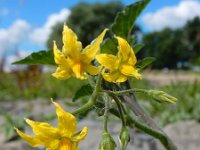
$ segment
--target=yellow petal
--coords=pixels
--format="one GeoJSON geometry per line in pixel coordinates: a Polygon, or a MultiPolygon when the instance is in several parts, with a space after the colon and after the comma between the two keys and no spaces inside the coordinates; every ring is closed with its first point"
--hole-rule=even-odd
{"type": "Polygon", "coordinates": [[[58,140],[48,141],[46,141],[45,145],[47,150],[57,150],[59,146],[60,142],[60,139],[56,139],[58,140]]]}
{"type": "Polygon", "coordinates": [[[67,62],[65,57],[63,53],[61,53],[59,49],[58,50],[55,40],[54,43],[54,48],[53,46],[54,54],[54,59],[56,64],[61,65],[67,65],[67,62]]]}
{"type": "Polygon", "coordinates": [[[48,141],[48,140],[50,141],[54,139],[59,139],[60,137],[60,135],[57,128],[52,127],[51,125],[45,122],[37,122],[27,119],[25,120],[27,124],[29,124],[32,128],[35,135],[43,141],[48,141]]]}
{"type": "Polygon", "coordinates": [[[71,139],[73,140],[71,141],[78,142],[84,139],[86,136],[88,132],[88,128],[86,127],[84,127],[78,136],[77,136],[71,139]]]}
{"type": "Polygon", "coordinates": [[[53,101],[52,101],[56,108],[56,112],[58,119],[58,127],[59,131],[63,137],[64,136],[69,137],[69,138],[76,132],[77,128],[76,118],[71,114],[67,112],[66,112],[61,108],[59,104],[53,101]]]}
{"type": "Polygon", "coordinates": [[[120,82],[125,82],[127,79],[127,77],[121,74],[120,73],[120,77],[119,75],[115,82],[119,83],[120,82]]]}
{"type": "Polygon", "coordinates": [[[122,65],[120,69],[121,73],[125,75],[125,76],[134,77],[138,79],[141,79],[141,74],[138,73],[138,69],[134,68],[133,66],[127,65],[122,65]]]}
{"type": "Polygon", "coordinates": [[[88,58],[88,59],[90,63],[95,57],[95,56],[100,49],[100,45],[102,42],[107,30],[109,29],[104,29],[102,33],[94,40],[93,40],[91,44],[86,47],[83,51],[82,54],[86,54],[88,58]]]}
{"type": "Polygon", "coordinates": [[[42,145],[44,146],[42,142],[38,139],[29,135],[25,134],[16,128],[15,128],[17,132],[27,143],[33,147],[36,147],[42,145]]]}
{"type": "Polygon", "coordinates": [[[116,38],[118,41],[118,50],[119,48],[118,56],[119,58],[122,57],[122,61],[127,61],[125,62],[130,61],[131,61],[132,66],[133,65],[136,64],[137,60],[135,55],[131,47],[126,40],[120,37],[116,37],[116,38]],[[128,59],[131,58],[131,60],[128,59]]]}
{"type": "Polygon", "coordinates": [[[29,143],[28,144],[34,147],[41,146],[39,145],[44,146],[48,148],[54,149],[58,148],[60,136],[55,128],[51,127],[49,124],[45,123],[41,123],[32,121],[28,119],[26,119],[26,121],[33,129],[34,134],[35,132],[35,136],[33,137],[23,133],[17,129],[16,130],[19,135],[25,140],[29,143]]]}
{"type": "Polygon", "coordinates": [[[125,82],[127,79],[127,77],[120,73],[116,71],[117,72],[106,73],[102,73],[104,79],[109,82],[115,82],[113,83],[121,82],[125,82]]]}
{"type": "Polygon", "coordinates": [[[85,71],[90,74],[93,75],[97,75],[99,73],[100,69],[98,67],[91,65],[86,65],[85,67],[85,71]]]}
{"type": "Polygon", "coordinates": [[[63,139],[65,140],[61,140],[60,144],[58,149],[55,150],[78,150],[78,146],[77,143],[74,143],[72,142],[68,139],[63,139]]]}
{"type": "Polygon", "coordinates": [[[133,65],[134,66],[136,64],[137,60],[135,55],[134,52],[131,52],[131,53],[128,59],[128,63],[129,65],[133,65]]]}
{"type": "Polygon", "coordinates": [[[64,54],[66,56],[73,59],[77,59],[79,57],[81,49],[82,49],[82,45],[81,42],[79,42],[77,37],[75,33],[66,25],[64,25],[63,36],[63,42],[64,46],[63,47],[63,51],[62,51],[64,54]]]}
{"type": "Polygon", "coordinates": [[[115,69],[117,61],[117,57],[113,55],[109,54],[100,54],[96,56],[97,61],[103,66],[107,69],[109,69],[111,71],[115,69]]]}
{"type": "Polygon", "coordinates": [[[72,74],[72,72],[71,68],[68,67],[70,66],[66,66],[60,65],[62,66],[57,67],[56,72],[52,74],[55,78],[62,80],[64,80],[70,78],[72,74]]]}
{"type": "Polygon", "coordinates": [[[75,73],[76,78],[81,79],[86,79],[86,75],[85,77],[83,67],[81,63],[77,63],[73,65],[72,68],[74,75],[75,73]]]}

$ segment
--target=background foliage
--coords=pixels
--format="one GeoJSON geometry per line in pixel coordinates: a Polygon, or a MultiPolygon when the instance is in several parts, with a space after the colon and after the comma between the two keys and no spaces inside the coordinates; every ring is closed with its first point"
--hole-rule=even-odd
{"type": "Polygon", "coordinates": [[[170,29],[165,29],[159,32],[155,32],[146,34],[143,35],[143,42],[145,43],[145,47],[143,51],[140,51],[140,56],[142,57],[149,56],[149,55],[153,56],[158,60],[151,66],[154,68],[160,69],[164,68],[175,69],[184,69],[189,68],[193,65],[200,65],[200,18],[197,17],[192,20],[187,22],[187,23],[183,28],[174,30],[170,29]]]}
{"type": "MultiPolygon", "coordinates": [[[[71,9],[71,14],[67,20],[66,21],[68,26],[73,29],[78,36],[83,45],[84,46],[88,45],[91,41],[99,35],[103,29],[111,26],[117,13],[123,9],[123,4],[119,2],[109,2],[111,3],[107,3],[103,4],[101,3],[91,4],[81,3],[77,5],[71,9]]],[[[51,49],[52,47],[52,40],[56,40],[58,44],[58,47],[61,48],[62,46],[62,37],[63,23],[54,26],[53,31],[50,36],[47,43],[48,48],[51,49]]]]}

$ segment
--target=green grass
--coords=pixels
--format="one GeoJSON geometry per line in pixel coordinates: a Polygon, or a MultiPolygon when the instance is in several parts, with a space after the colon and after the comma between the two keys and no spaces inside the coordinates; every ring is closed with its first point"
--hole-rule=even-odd
{"type": "Polygon", "coordinates": [[[74,95],[75,91],[79,89],[81,85],[82,85],[86,83],[86,81],[78,80],[74,78],[72,78],[68,80],[62,81],[64,80],[58,80],[50,75],[51,74],[44,74],[39,77],[37,81],[34,80],[34,81],[27,83],[24,80],[23,88],[20,88],[19,84],[17,83],[17,79],[15,75],[11,74],[0,74],[0,101],[6,101],[25,100],[29,100],[39,98],[45,99],[54,98],[70,98],[74,95]],[[37,84],[33,83],[35,82],[39,82],[37,84]]]}
{"type": "MultiPolygon", "coordinates": [[[[137,96],[146,111],[152,115],[157,121],[161,126],[163,126],[170,123],[182,120],[188,120],[192,119],[197,121],[200,122],[200,81],[195,81],[197,82],[189,83],[178,83],[170,85],[157,88],[153,87],[153,88],[164,91],[177,98],[178,100],[176,104],[164,103],[159,103],[155,101],[148,97],[141,94],[137,94],[137,96]]],[[[139,85],[142,87],[145,85],[139,85]]],[[[149,88],[147,84],[148,90],[149,88]]]]}
{"type": "MultiPolygon", "coordinates": [[[[173,84],[166,86],[158,87],[149,83],[148,81],[142,80],[132,80],[132,86],[134,87],[146,89],[155,89],[162,90],[178,98],[177,104],[160,103],[156,102],[148,97],[141,94],[136,95],[146,111],[158,121],[162,126],[172,122],[175,122],[180,120],[193,119],[200,122],[200,82],[198,81],[191,83],[179,83],[173,84]]],[[[31,84],[22,89],[20,89],[16,81],[16,77],[12,74],[0,74],[0,101],[4,101],[27,100],[36,99],[38,98],[48,100],[51,98],[61,99],[66,98],[72,98],[75,92],[84,84],[88,81],[83,81],[72,78],[64,81],[56,79],[49,74],[43,74],[38,80],[39,84],[31,84]]]]}

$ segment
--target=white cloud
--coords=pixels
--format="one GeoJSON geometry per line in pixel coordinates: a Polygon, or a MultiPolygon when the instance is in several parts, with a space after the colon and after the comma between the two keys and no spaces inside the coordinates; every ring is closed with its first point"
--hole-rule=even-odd
{"type": "MultiPolygon", "coordinates": [[[[37,47],[45,47],[48,37],[51,32],[53,26],[59,22],[64,22],[70,14],[70,10],[68,9],[64,9],[59,12],[60,13],[51,14],[47,19],[43,26],[37,28],[32,26],[32,25],[25,21],[20,19],[16,20],[12,23],[12,25],[7,28],[0,28],[0,60],[3,56],[7,56],[6,58],[5,71],[9,71],[13,69],[15,69],[16,65],[11,65],[11,63],[24,57],[25,55],[30,54],[30,51],[24,51],[18,50],[24,47],[21,45],[25,44],[27,48],[27,46],[32,47],[32,46],[37,47]]],[[[0,10],[0,16],[2,15],[6,15],[6,11],[4,9],[4,12],[0,10]]]]}
{"type": "Polygon", "coordinates": [[[16,51],[21,45],[22,44],[26,43],[26,45],[28,44],[32,45],[45,47],[46,42],[53,26],[59,22],[63,22],[66,20],[70,13],[70,10],[68,9],[64,9],[59,12],[60,13],[51,14],[48,18],[46,22],[42,27],[35,28],[25,21],[20,19],[14,21],[12,25],[10,27],[6,28],[0,28],[0,60],[3,55],[7,55],[16,51]]]}
{"type": "Polygon", "coordinates": [[[60,22],[64,22],[66,20],[70,13],[70,10],[68,9],[64,9],[62,10],[58,13],[53,14],[49,16],[45,24],[41,27],[34,29],[32,33],[30,35],[30,41],[35,44],[40,45],[45,45],[49,35],[50,35],[52,28],[54,25],[60,22]]]}
{"type": "Polygon", "coordinates": [[[0,31],[0,57],[5,54],[10,54],[8,53],[12,52],[17,49],[20,43],[27,38],[28,34],[30,30],[30,26],[26,21],[22,20],[16,20],[9,28],[5,29],[1,28],[0,31]]]}
{"type": "Polygon", "coordinates": [[[24,58],[30,54],[31,53],[24,50],[19,50],[14,54],[9,55],[7,58],[6,57],[4,68],[3,68],[5,72],[9,72],[13,70],[16,70],[23,69],[27,66],[25,65],[13,65],[12,63],[23,58],[24,58]]]}
{"type": "Polygon", "coordinates": [[[177,6],[167,7],[165,7],[153,13],[149,13],[145,14],[142,18],[142,20],[147,28],[151,31],[159,31],[167,27],[174,29],[182,27],[186,24],[187,21],[192,19],[197,16],[200,16],[200,1],[194,0],[182,0],[177,6]]]}

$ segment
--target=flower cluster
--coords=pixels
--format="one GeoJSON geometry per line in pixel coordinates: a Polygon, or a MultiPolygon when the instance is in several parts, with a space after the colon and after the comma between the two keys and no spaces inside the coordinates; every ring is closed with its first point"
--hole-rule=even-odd
{"type": "Polygon", "coordinates": [[[116,38],[118,41],[118,51],[119,49],[117,56],[116,56],[109,54],[100,54],[96,56],[97,60],[104,68],[102,74],[104,79],[110,82],[122,82],[126,81],[129,77],[134,77],[138,79],[141,79],[141,75],[138,73],[138,69],[135,66],[137,60],[133,50],[126,40],[120,37],[116,37],[116,38]]]}
{"type": "Polygon", "coordinates": [[[137,60],[133,50],[126,40],[120,37],[115,37],[118,41],[118,52],[117,56],[109,54],[98,54],[100,47],[106,32],[109,29],[104,29],[104,31],[89,45],[86,48],[82,49],[82,45],[80,41],[78,41],[75,33],[66,25],[64,25],[63,36],[63,47],[61,52],[56,46],[56,42],[54,40],[54,58],[55,62],[58,66],[57,71],[52,75],[58,79],[67,79],[74,76],[79,79],[85,79],[87,78],[86,74],[88,73],[92,75],[95,75],[99,73],[99,67],[92,65],[92,61],[96,58],[100,65],[104,67],[102,72],[103,78],[109,82],[122,82],[126,81],[130,77],[134,77],[140,80],[141,76],[138,72],[138,70],[135,66],[137,60]]]}
{"type": "Polygon", "coordinates": [[[28,135],[22,132],[16,128],[17,133],[30,145],[33,147],[44,146],[48,150],[78,150],[78,142],[84,139],[87,134],[88,130],[89,129],[85,126],[79,134],[75,133],[77,132],[77,126],[76,119],[73,115],[69,113],[64,111],[59,105],[58,103],[52,101],[54,105],[56,108],[56,112],[58,119],[58,123],[57,127],[54,127],[47,123],[43,122],[37,122],[27,119],[25,119],[26,123],[31,127],[35,135],[33,136],[28,135]]]}
{"type": "Polygon", "coordinates": [[[54,58],[55,62],[58,66],[56,72],[52,75],[58,79],[67,79],[71,77],[72,76],[74,76],[79,79],[86,79],[86,73],[88,73],[92,75],[94,75],[98,74],[99,70],[99,68],[91,64],[100,48],[100,44],[102,43],[103,39],[104,36],[107,30],[106,28],[90,45],[89,45],[83,49],[82,48],[82,44],[81,42],[77,40],[77,36],[76,35],[68,26],[64,25],[63,36],[63,45],[62,52],[58,49],[55,40],[54,43],[54,48],[53,46],[54,52],[54,58]]]}

